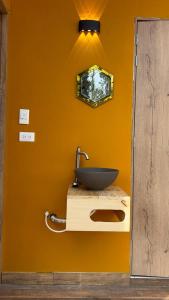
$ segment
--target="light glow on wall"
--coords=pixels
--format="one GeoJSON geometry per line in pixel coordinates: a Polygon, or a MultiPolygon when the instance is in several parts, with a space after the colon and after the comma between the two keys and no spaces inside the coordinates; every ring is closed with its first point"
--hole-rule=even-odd
{"type": "Polygon", "coordinates": [[[83,20],[87,19],[100,20],[101,17],[108,2],[108,0],[74,0],[74,4],[80,19],[83,20]]]}
{"type": "Polygon", "coordinates": [[[78,37],[74,45],[70,54],[71,57],[75,57],[75,59],[82,58],[88,55],[94,59],[102,59],[106,58],[105,52],[102,44],[98,34],[96,33],[86,32],[88,33],[82,32],[81,32],[78,37]]]}

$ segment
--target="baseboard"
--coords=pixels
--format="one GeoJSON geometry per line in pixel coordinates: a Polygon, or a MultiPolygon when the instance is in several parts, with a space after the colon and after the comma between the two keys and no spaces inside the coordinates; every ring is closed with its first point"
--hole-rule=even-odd
{"type": "Polygon", "coordinates": [[[89,273],[69,272],[39,273],[33,272],[2,272],[1,276],[2,280],[2,284],[9,284],[26,285],[45,285],[43,284],[50,285],[107,285],[118,284],[119,281],[121,285],[122,284],[127,285],[129,281],[130,277],[129,273],[119,273],[93,272],[89,273]]]}

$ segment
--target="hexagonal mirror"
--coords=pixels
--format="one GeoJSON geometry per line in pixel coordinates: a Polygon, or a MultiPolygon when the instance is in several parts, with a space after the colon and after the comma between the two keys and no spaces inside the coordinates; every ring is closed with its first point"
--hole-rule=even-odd
{"type": "Polygon", "coordinates": [[[104,103],[112,98],[113,86],[113,75],[110,74],[97,65],[95,65],[77,75],[77,95],[79,99],[86,103],[95,108],[104,103]]]}

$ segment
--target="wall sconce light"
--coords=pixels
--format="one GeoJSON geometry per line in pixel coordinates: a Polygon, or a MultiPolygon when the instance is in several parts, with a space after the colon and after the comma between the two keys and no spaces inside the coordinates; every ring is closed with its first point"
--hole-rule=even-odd
{"type": "Polygon", "coordinates": [[[79,23],[79,32],[88,32],[95,33],[93,32],[100,33],[100,21],[96,20],[80,20],[79,23]]]}

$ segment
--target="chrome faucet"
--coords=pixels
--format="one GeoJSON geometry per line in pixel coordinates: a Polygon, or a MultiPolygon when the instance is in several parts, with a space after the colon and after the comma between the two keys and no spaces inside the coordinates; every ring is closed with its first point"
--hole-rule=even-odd
{"type": "MultiPolygon", "coordinates": [[[[89,160],[89,157],[87,153],[82,151],[81,150],[79,146],[78,145],[76,152],[76,160],[75,167],[76,169],[80,167],[80,157],[81,155],[85,157],[86,160],[89,160]]],[[[78,180],[76,176],[75,177],[74,181],[72,185],[73,187],[77,187],[78,185],[78,180]]]]}

